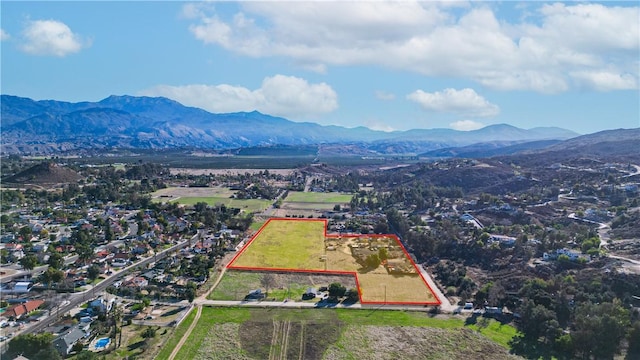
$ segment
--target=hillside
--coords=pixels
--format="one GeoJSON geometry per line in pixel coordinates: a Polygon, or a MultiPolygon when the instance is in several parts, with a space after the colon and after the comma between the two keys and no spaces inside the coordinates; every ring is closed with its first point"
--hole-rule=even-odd
{"type": "Polygon", "coordinates": [[[589,159],[601,162],[629,162],[636,163],[640,161],[640,128],[624,129],[609,130],[581,136],[566,140],[545,148],[528,151],[501,159],[521,163],[525,163],[531,166],[542,166],[565,161],[580,159],[589,159]]]}
{"type": "MultiPolygon", "coordinates": [[[[366,152],[377,154],[415,154],[441,148],[470,145],[475,143],[497,141],[528,141],[572,138],[578,134],[558,128],[537,128],[526,130],[504,124],[492,125],[475,131],[458,131],[450,129],[423,129],[389,132],[375,131],[364,127],[348,128],[337,126],[323,126],[314,123],[293,121],[260,113],[256,111],[218,114],[214,114],[198,108],[188,107],[169,99],[158,97],[111,96],[100,101],[72,103],[52,100],[37,101],[15,96],[1,95],[2,109],[1,118],[3,137],[2,154],[49,154],[86,149],[103,149],[126,148],[149,149],[173,148],[230,149],[244,147],[286,145],[355,144],[366,152]]],[[[353,155],[348,151],[342,155],[353,155]]]]}
{"type": "Polygon", "coordinates": [[[3,183],[16,184],[33,184],[37,185],[54,184],[77,182],[81,177],[77,172],[68,168],[60,166],[52,162],[44,162],[33,166],[12,176],[2,180],[3,183]]]}

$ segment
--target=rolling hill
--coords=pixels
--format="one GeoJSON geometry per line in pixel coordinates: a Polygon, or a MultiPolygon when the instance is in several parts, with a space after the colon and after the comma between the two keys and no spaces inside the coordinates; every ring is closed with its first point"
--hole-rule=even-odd
{"type": "Polygon", "coordinates": [[[213,114],[198,108],[184,106],[175,101],[158,97],[110,96],[98,102],[82,102],[74,103],[50,100],[37,101],[26,98],[8,95],[1,95],[2,153],[32,153],[47,154],[69,150],[113,148],[131,148],[148,149],[189,147],[207,149],[225,149],[256,146],[325,144],[358,144],[378,154],[419,153],[437,149],[497,141],[526,141],[567,139],[578,135],[570,131],[558,128],[536,128],[527,130],[504,124],[492,125],[475,131],[459,131],[448,129],[421,129],[391,132],[375,131],[364,127],[348,128],[337,126],[327,126],[306,122],[297,122],[256,112],[213,114]]]}

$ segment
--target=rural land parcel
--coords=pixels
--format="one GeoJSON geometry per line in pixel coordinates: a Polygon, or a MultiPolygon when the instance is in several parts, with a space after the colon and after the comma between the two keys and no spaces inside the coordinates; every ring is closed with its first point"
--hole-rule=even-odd
{"type": "Polygon", "coordinates": [[[261,228],[251,240],[229,264],[228,269],[256,271],[304,272],[311,273],[346,274],[355,276],[361,304],[409,304],[436,305],[440,303],[397,238],[392,235],[326,235],[326,220],[288,219],[271,219],[261,228]]]}

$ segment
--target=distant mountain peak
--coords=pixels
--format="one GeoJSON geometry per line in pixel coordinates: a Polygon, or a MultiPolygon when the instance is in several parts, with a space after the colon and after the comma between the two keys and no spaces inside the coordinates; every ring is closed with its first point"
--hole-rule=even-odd
{"type": "Polygon", "coordinates": [[[185,106],[169,98],[125,95],[111,95],[97,102],[85,102],[73,103],[50,100],[39,101],[2,94],[2,108],[3,152],[22,152],[30,149],[43,153],[58,151],[64,140],[64,149],[107,147],[132,148],[187,147],[215,149],[225,149],[252,146],[317,144],[339,144],[360,143],[378,153],[393,153],[416,154],[439,148],[470,145],[475,143],[497,141],[528,141],[570,138],[576,134],[563,129],[547,130],[540,128],[533,130],[522,129],[506,124],[498,124],[471,131],[460,131],[449,129],[422,129],[388,132],[372,130],[362,126],[351,128],[339,126],[325,126],[308,122],[296,122],[256,111],[214,114],[199,108],[185,106]]]}

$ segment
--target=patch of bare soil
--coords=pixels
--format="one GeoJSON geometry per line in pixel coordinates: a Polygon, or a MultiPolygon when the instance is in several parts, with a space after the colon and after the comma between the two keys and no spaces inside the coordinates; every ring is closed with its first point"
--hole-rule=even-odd
{"type": "Polygon", "coordinates": [[[355,277],[351,275],[337,275],[301,273],[268,273],[273,274],[275,283],[275,288],[285,288],[291,284],[309,284],[309,286],[316,287],[327,286],[332,283],[336,282],[341,284],[347,288],[356,288],[355,277]]]}
{"type": "Polygon", "coordinates": [[[636,239],[615,240],[611,243],[606,246],[612,254],[621,256],[640,261],[640,238],[636,239]]]}
{"type": "Polygon", "coordinates": [[[507,350],[470,329],[447,329],[411,327],[366,326],[364,327],[349,327],[337,346],[332,346],[325,355],[325,359],[330,360],[353,359],[351,358],[376,360],[393,359],[489,359],[493,360],[510,359],[519,359],[516,356],[509,354],[507,350]]]}
{"type": "Polygon", "coordinates": [[[265,319],[254,319],[247,321],[240,325],[239,334],[241,347],[251,358],[275,360],[282,359],[290,359],[321,360],[328,347],[337,341],[340,335],[338,321],[330,322],[318,322],[296,321],[290,319],[280,320],[274,318],[269,321],[265,319]]]}

